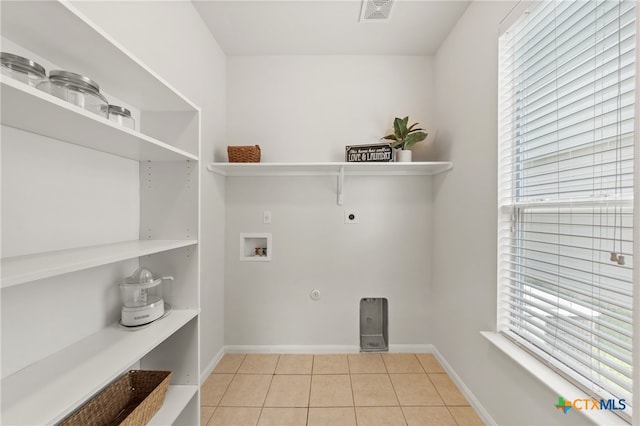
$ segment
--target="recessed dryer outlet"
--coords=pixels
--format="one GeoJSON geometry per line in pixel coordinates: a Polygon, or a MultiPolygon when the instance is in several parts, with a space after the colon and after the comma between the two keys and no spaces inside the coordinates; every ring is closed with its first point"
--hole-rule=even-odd
{"type": "Polygon", "coordinates": [[[239,252],[240,261],[270,261],[272,254],[272,237],[270,233],[240,233],[240,243],[239,241],[240,248],[239,252]]]}
{"type": "Polygon", "coordinates": [[[360,351],[365,352],[388,351],[389,346],[388,323],[388,302],[386,298],[362,298],[360,302],[360,351]]]}
{"type": "Polygon", "coordinates": [[[349,209],[345,209],[344,214],[344,223],[347,224],[355,224],[359,223],[359,213],[357,210],[349,209]]]}

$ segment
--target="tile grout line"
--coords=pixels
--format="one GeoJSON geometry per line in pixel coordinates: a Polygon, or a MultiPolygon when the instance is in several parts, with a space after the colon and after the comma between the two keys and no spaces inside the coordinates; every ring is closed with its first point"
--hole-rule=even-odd
{"type": "MultiPolygon", "coordinates": [[[[414,358],[418,363],[418,364],[423,371],[424,373],[427,377],[428,379],[428,375],[426,371],[426,370],[420,361],[420,359],[415,355],[417,354],[412,354],[414,358]]],[[[409,424],[409,422],[407,418],[404,410],[402,404],[401,406],[401,411],[407,425],[409,424]]],[[[401,405],[400,401],[399,402],[401,405]]]]}
{"type": "MultiPolygon", "coordinates": [[[[240,363],[233,373],[231,373],[232,377],[225,387],[220,398],[215,405],[212,413],[205,426],[209,424],[213,420],[214,416],[218,410],[222,401],[231,384],[236,376],[238,370],[246,357],[246,355],[244,355],[240,363]]],[[[215,368],[209,376],[210,377],[215,374],[226,374],[224,373],[215,373],[215,368]]],[[[203,406],[201,405],[200,409],[203,406]]]]}
{"type": "Polygon", "coordinates": [[[308,426],[309,425],[309,421],[311,405],[310,406],[311,400],[310,402],[312,388],[313,384],[313,370],[315,359],[315,354],[310,358],[312,359],[311,363],[310,380],[309,392],[307,404],[307,416],[306,423],[304,423],[308,426]]]}
{"type": "MultiPolygon", "coordinates": [[[[431,374],[444,374],[442,373],[428,373],[427,371],[427,377],[429,381],[432,385],[442,400],[445,408],[447,409],[447,411],[454,420],[456,424],[457,425],[461,425],[460,424],[457,419],[454,415],[449,408],[449,404],[448,404],[440,391],[433,381],[431,379],[431,374]]],[[[448,373],[443,373],[446,374],[448,373]]]]}
{"type": "Polygon", "coordinates": [[[237,370],[232,374],[232,378],[231,379],[225,387],[224,391],[220,397],[220,398],[217,403],[214,411],[210,419],[209,420],[211,421],[216,412],[220,406],[220,404],[225,395],[234,379],[235,379],[237,372],[237,371],[240,367],[239,365],[237,370]]]}
{"type": "Polygon", "coordinates": [[[351,367],[348,354],[347,356],[346,354],[347,360],[348,371],[349,377],[349,382],[351,390],[352,400],[352,404],[354,419],[355,417],[356,426],[358,425],[358,420],[355,403],[355,391],[354,391],[352,378],[351,367]]]}
{"type": "Polygon", "coordinates": [[[261,417],[264,411],[266,403],[267,398],[271,389],[275,375],[275,374],[279,360],[280,360],[281,354],[278,354],[278,357],[274,366],[273,372],[272,372],[268,387],[263,399],[262,407],[260,407],[260,412],[257,419],[256,426],[260,423],[261,417]]]}
{"type": "Polygon", "coordinates": [[[449,408],[449,406],[446,406],[447,410],[452,418],[453,418],[456,424],[456,425],[460,426],[461,424],[458,420],[454,414],[449,408]]]}
{"type": "MultiPolygon", "coordinates": [[[[235,378],[238,370],[240,366],[236,369],[236,372],[232,373],[232,377],[228,384],[225,387],[225,388],[216,404],[213,412],[206,425],[207,425],[214,420],[213,419],[216,413],[220,407],[220,404],[222,401],[231,384],[235,378]]],[[[225,373],[221,373],[219,374],[223,374],[225,373]]]]}
{"type": "Polygon", "coordinates": [[[400,409],[403,418],[405,423],[405,425],[409,425],[407,420],[398,395],[397,392],[396,388],[391,378],[391,374],[388,369],[385,361],[384,360],[384,356],[381,355],[382,360],[386,370],[388,379],[392,386],[393,391],[397,401],[398,401],[398,406],[400,409]]]}

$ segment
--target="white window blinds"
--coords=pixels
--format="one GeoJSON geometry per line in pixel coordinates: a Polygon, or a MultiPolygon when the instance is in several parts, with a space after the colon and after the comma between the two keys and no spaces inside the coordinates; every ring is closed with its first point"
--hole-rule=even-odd
{"type": "Polygon", "coordinates": [[[499,199],[501,215],[499,231],[499,330],[585,390],[587,397],[625,399],[628,407],[621,415],[630,419],[632,384],[633,225],[635,60],[636,5],[633,0],[534,2],[500,38],[499,158],[499,199]]]}

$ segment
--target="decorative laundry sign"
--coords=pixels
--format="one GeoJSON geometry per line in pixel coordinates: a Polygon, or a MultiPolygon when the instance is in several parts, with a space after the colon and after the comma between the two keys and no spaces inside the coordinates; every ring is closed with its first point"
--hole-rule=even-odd
{"type": "Polygon", "coordinates": [[[346,162],[389,162],[393,161],[393,150],[389,144],[383,144],[363,145],[356,145],[346,146],[345,151],[346,151],[345,158],[346,162]]]}

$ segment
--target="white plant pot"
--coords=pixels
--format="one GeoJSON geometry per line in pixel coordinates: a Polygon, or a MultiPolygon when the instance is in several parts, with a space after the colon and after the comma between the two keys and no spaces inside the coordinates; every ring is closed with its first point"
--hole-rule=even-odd
{"type": "Polygon", "coordinates": [[[396,162],[412,162],[412,151],[410,150],[400,150],[396,151],[396,162]]]}

